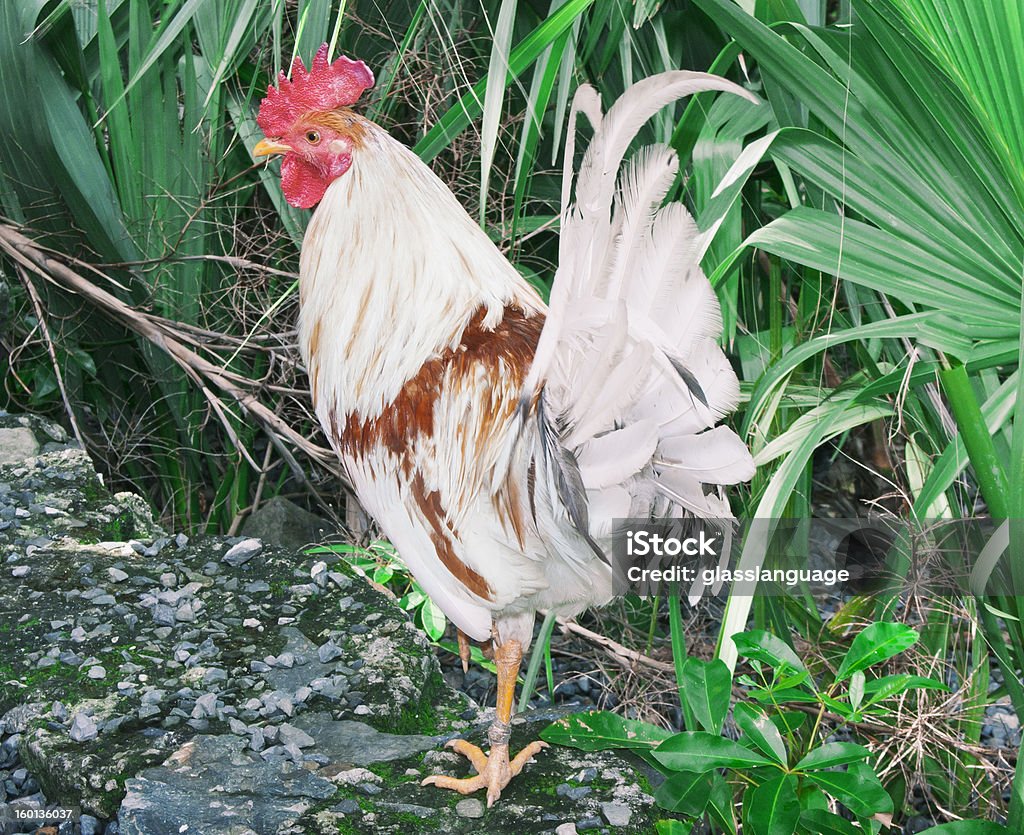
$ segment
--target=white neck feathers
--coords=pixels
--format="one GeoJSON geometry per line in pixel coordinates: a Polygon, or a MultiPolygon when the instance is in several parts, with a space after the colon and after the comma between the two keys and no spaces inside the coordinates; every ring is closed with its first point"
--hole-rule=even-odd
{"type": "Polygon", "coordinates": [[[482,306],[487,311],[482,324],[489,329],[501,320],[504,308],[510,304],[532,313],[544,310],[543,302],[460,205],[448,188],[411,151],[369,122],[369,132],[363,145],[355,151],[351,168],[331,184],[312,219],[304,239],[301,256],[299,343],[310,376],[316,407],[322,420],[332,408],[338,420],[354,412],[364,419],[376,417],[430,358],[458,344],[465,326],[482,306]]]}

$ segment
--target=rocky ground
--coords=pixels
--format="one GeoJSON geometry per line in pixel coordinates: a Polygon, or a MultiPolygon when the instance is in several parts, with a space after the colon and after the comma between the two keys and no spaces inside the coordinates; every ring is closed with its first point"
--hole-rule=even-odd
{"type": "MultiPolygon", "coordinates": [[[[481,799],[419,786],[420,779],[434,772],[468,776],[467,762],[442,749],[443,742],[457,735],[483,742],[488,713],[445,681],[432,648],[399,608],[339,561],[267,544],[257,537],[189,539],[160,531],[144,502],[133,494],[109,494],[85,454],[68,443],[63,430],[40,419],[0,414],[0,833],[36,831],[25,815],[76,806],[81,819],[45,824],[45,833],[389,833],[494,833],[652,832],[657,817],[644,764],[611,754],[583,755],[569,749],[547,749],[507,791],[496,808],[486,811],[481,799]]],[[[514,728],[513,748],[536,736],[559,712],[534,711],[514,728]]]]}

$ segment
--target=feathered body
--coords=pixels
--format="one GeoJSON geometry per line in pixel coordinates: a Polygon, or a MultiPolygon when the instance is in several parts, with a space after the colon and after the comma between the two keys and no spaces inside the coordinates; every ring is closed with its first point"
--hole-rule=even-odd
{"type": "Polygon", "coordinates": [[[302,246],[300,346],[309,373],[316,412],[359,497],[430,597],[461,630],[473,639],[530,642],[535,610],[553,608],[569,615],[611,597],[610,544],[613,518],[692,515],[727,517],[729,508],[718,486],[748,479],[754,468],[746,447],[729,428],[712,428],[738,401],[737,379],[715,340],[721,327],[717,299],[699,267],[694,223],[681,204],[660,205],[676,173],[676,154],[661,145],[641,149],[621,171],[623,157],[637,130],[658,108],[682,95],[704,89],[742,90],[720,79],[681,71],[647,79],[628,91],[603,119],[593,90],[582,88],[574,103],[596,130],[572,189],[573,150],[569,142],[558,270],[549,309],[426,165],[379,127],[346,109],[302,113],[285,147],[292,152],[304,137],[318,141],[294,167],[296,203],[323,192],[302,246]],[[316,155],[325,142],[345,156],[322,160],[316,155]]]}

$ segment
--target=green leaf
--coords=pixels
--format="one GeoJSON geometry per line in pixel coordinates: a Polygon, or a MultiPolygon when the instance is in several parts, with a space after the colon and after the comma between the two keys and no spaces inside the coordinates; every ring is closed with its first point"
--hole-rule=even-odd
{"type": "Polygon", "coordinates": [[[727,835],[736,835],[737,830],[734,812],[734,799],[733,788],[719,772],[712,772],[712,787],[707,808],[707,812],[712,821],[718,825],[727,835]]]}
{"type": "Polygon", "coordinates": [[[656,821],[656,835],[690,835],[694,824],[693,822],[686,822],[670,819],[656,821]]]}
{"type": "Polygon", "coordinates": [[[762,765],[770,765],[771,761],[732,740],[704,732],[684,732],[670,737],[663,742],[654,750],[653,755],[656,760],[668,768],[679,771],[705,772],[717,768],[746,768],[762,765]]]}
{"type": "Polygon", "coordinates": [[[920,835],[1008,835],[1012,831],[1006,826],[988,821],[970,820],[962,820],[932,827],[923,831],[920,835]]]}
{"type": "Polygon", "coordinates": [[[433,641],[437,641],[443,636],[446,626],[447,621],[445,616],[439,607],[428,597],[424,602],[420,610],[420,614],[424,630],[433,641]]]}
{"type": "Polygon", "coordinates": [[[796,791],[796,778],[790,774],[783,774],[762,784],[752,790],[747,809],[747,821],[754,835],[794,835],[800,815],[800,805],[796,791]]]}
{"type": "Polygon", "coordinates": [[[672,736],[671,732],[647,723],[627,719],[606,711],[595,711],[571,716],[554,722],[540,733],[541,739],[550,743],[568,746],[587,751],[597,751],[617,748],[640,749],[651,749],[672,736]]]}
{"type": "Polygon", "coordinates": [[[846,772],[836,771],[815,772],[808,774],[808,778],[829,794],[834,797],[856,815],[868,817],[880,813],[890,813],[894,810],[892,800],[871,768],[864,763],[852,763],[846,772]]]}
{"type": "Polygon", "coordinates": [[[813,749],[795,765],[794,770],[808,771],[831,768],[837,766],[866,760],[870,755],[870,750],[860,745],[852,743],[826,743],[813,749]]]}
{"type": "Polygon", "coordinates": [[[719,658],[707,661],[689,656],[684,663],[682,671],[682,684],[684,695],[698,722],[708,732],[717,735],[721,733],[722,726],[731,701],[731,675],[727,666],[719,658]]]}
{"type": "Polygon", "coordinates": [[[752,659],[761,661],[774,668],[804,671],[805,667],[791,647],[780,638],[763,630],[752,630],[747,632],[735,635],[731,638],[735,644],[740,655],[752,659]]]}
{"type": "Polygon", "coordinates": [[[826,810],[820,809],[805,809],[800,816],[800,825],[808,831],[817,835],[863,835],[863,831],[846,819],[826,810]]]}
{"type": "Polygon", "coordinates": [[[657,789],[654,796],[659,806],[669,811],[682,813],[688,816],[695,817],[702,815],[708,803],[712,786],[712,774],[683,771],[670,775],[657,789]]]}
{"type": "Polygon", "coordinates": [[[848,696],[850,706],[853,711],[857,711],[860,707],[863,701],[865,693],[865,675],[861,670],[852,675],[850,682],[848,696]]]}
{"type": "Polygon", "coordinates": [[[780,764],[785,765],[787,761],[787,752],[784,740],[774,722],[763,712],[746,703],[738,703],[734,708],[733,717],[738,727],[757,748],[780,764]]]}
{"type": "Polygon", "coordinates": [[[890,622],[877,622],[868,626],[857,635],[842,662],[836,676],[836,681],[842,681],[854,674],[904,651],[915,644],[919,637],[915,630],[903,624],[890,622]]]}
{"type": "Polygon", "coordinates": [[[948,687],[940,682],[933,679],[917,675],[905,673],[900,673],[871,680],[866,683],[865,688],[866,700],[863,706],[867,708],[879,702],[912,689],[935,689],[949,691],[948,687]]]}

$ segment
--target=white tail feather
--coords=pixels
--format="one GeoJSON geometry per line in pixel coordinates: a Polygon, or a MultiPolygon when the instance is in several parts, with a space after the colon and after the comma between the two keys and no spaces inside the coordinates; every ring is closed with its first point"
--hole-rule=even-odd
{"type": "Polygon", "coordinates": [[[754,100],[750,94],[725,79],[697,73],[670,72],[642,80],[628,89],[602,118],[598,97],[591,87],[581,87],[573,101],[565,158],[559,263],[547,318],[519,402],[528,404],[542,388],[561,445],[576,461],[589,506],[589,534],[600,539],[610,535],[612,518],[629,515],[729,515],[726,501],[703,486],[734,483],[749,478],[754,466],[746,446],[729,428],[710,428],[737,404],[740,390],[734,372],[716,341],[722,327],[718,300],[698,264],[698,229],[682,204],[661,205],[679,167],[675,152],[664,146],[643,147],[624,168],[623,159],[638,130],[658,109],[683,95],[709,90],[728,91],[754,100]],[[595,130],[573,183],[576,114],[585,114],[595,130]]]}

